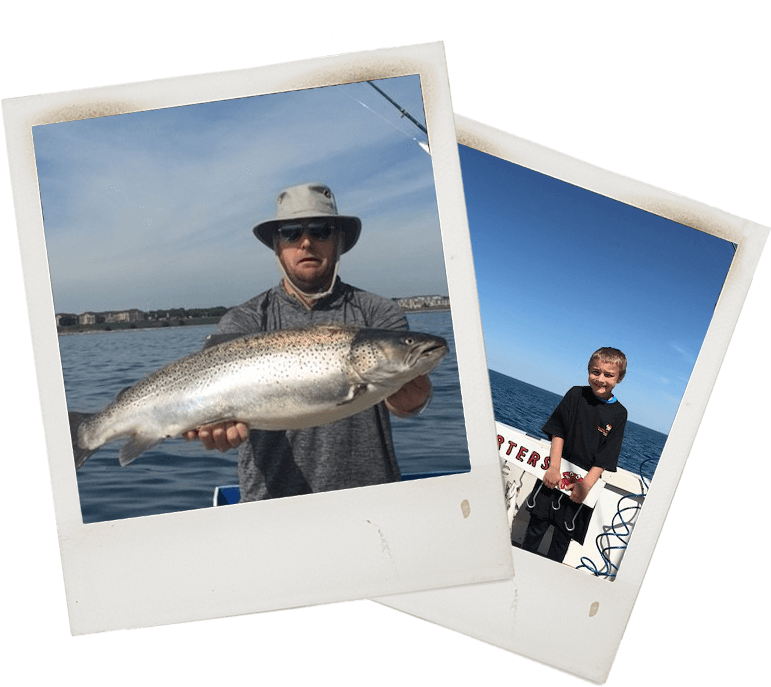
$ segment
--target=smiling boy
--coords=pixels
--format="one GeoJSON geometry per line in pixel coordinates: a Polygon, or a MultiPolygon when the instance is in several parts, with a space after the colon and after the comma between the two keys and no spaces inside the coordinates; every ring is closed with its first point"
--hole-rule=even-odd
{"type": "Polygon", "coordinates": [[[551,441],[550,462],[542,481],[538,483],[526,502],[530,515],[530,520],[523,543],[524,550],[536,553],[549,526],[553,525],[554,531],[547,558],[562,562],[572,538],[582,543],[593,511],[582,507],[584,499],[605,470],[616,471],[627,418],[627,411],[613,394],[614,389],[625,377],[627,365],[626,356],[618,349],[605,347],[593,352],[588,364],[588,386],[575,386],[567,392],[542,429],[551,441]],[[556,488],[561,479],[560,464],[562,457],[587,471],[585,477],[567,488],[570,492],[569,498],[556,488]]]}

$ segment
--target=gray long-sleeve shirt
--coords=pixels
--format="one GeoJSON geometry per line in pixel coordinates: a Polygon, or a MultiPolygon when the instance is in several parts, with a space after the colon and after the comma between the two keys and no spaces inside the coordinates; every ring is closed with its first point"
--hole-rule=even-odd
{"type": "MultiPolygon", "coordinates": [[[[242,501],[251,501],[379,484],[398,481],[400,477],[394,451],[388,409],[381,403],[354,416],[319,427],[288,431],[251,430],[248,440],[239,447],[239,481],[242,501]]],[[[228,311],[219,322],[218,334],[251,334],[266,331],[332,323],[384,329],[407,329],[406,317],[395,302],[343,283],[338,279],[331,294],[317,302],[311,310],[289,295],[281,284],[228,311]]]]}

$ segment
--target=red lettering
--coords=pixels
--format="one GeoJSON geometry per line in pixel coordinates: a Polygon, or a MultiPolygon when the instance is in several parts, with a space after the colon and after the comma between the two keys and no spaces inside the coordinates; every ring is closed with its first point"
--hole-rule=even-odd
{"type": "Polygon", "coordinates": [[[543,463],[540,467],[542,468],[540,469],[546,470],[549,468],[550,464],[550,456],[546,456],[543,463]]]}
{"type": "Polygon", "coordinates": [[[533,467],[537,467],[537,463],[540,457],[539,453],[535,452],[532,452],[531,455],[528,460],[527,463],[533,467]]]}
{"type": "MultiPolygon", "coordinates": [[[[510,455],[514,447],[518,445],[512,441],[508,441],[508,447],[505,454],[506,456],[510,455]]],[[[497,435],[498,446],[499,452],[505,440],[504,436],[500,435],[497,435]]]]}
{"type": "Polygon", "coordinates": [[[517,460],[522,461],[525,455],[529,450],[529,449],[523,446],[521,446],[519,451],[516,457],[517,460]]]}

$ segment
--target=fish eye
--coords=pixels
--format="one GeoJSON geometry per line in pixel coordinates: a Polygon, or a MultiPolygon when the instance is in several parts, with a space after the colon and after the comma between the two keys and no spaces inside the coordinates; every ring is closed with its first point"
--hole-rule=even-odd
{"type": "Polygon", "coordinates": [[[405,338],[405,342],[407,345],[411,345],[415,343],[415,339],[413,337],[409,336],[405,338]]]}

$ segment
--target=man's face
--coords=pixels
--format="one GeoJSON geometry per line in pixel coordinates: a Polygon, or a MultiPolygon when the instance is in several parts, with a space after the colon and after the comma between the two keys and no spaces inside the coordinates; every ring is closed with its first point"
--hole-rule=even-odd
{"type": "Polygon", "coordinates": [[[303,291],[310,293],[322,291],[329,287],[336,263],[339,239],[339,230],[332,221],[316,219],[283,224],[277,231],[276,252],[283,267],[293,284],[303,291]]]}

